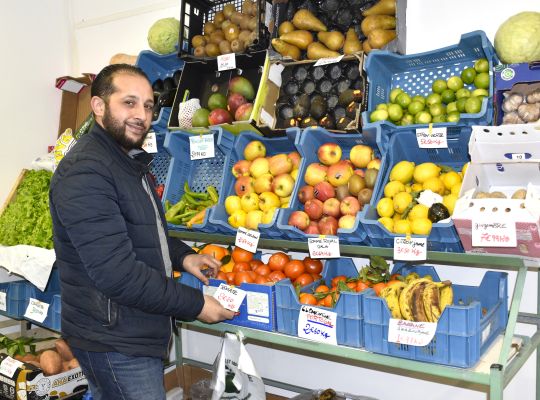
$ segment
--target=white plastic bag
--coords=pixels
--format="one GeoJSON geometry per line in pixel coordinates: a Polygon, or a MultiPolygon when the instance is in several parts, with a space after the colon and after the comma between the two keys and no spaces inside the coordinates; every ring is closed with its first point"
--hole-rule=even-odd
{"type": "Polygon", "coordinates": [[[246,348],[241,339],[237,335],[230,333],[225,333],[222,344],[222,349],[214,364],[213,381],[214,392],[213,390],[212,400],[229,399],[239,399],[263,400],[266,398],[265,391],[265,385],[257,372],[252,360],[246,348]]]}

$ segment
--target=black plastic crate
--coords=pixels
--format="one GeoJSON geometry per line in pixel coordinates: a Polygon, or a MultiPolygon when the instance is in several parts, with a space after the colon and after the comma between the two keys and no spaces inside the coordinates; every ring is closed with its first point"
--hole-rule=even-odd
{"type": "MultiPolygon", "coordinates": [[[[201,0],[182,0],[180,8],[180,14],[179,49],[178,56],[183,59],[202,59],[194,56],[191,41],[194,36],[202,34],[204,23],[209,21],[213,21],[215,14],[223,9],[226,4],[234,4],[237,10],[241,10],[242,6],[243,0],[223,0],[219,1],[201,0]]],[[[267,49],[269,45],[269,31],[265,24],[266,0],[257,0],[257,18],[259,22],[258,27],[258,39],[250,46],[246,49],[245,53],[250,53],[254,51],[263,50],[267,49]]],[[[203,57],[206,58],[216,58],[214,57],[203,57]]]]}

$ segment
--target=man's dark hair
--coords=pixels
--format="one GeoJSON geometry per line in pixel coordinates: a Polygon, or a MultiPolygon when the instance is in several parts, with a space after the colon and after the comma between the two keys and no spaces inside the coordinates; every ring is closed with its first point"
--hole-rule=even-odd
{"type": "Polygon", "coordinates": [[[99,72],[91,86],[91,96],[97,96],[107,101],[110,95],[114,93],[116,89],[113,84],[113,79],[115,75],[124,73],[127,74],[137,75],[145,78],[151,85],[151,83],[147,75],[139,68],[135,66],[127,64],[113,64],[105,67],[99,72]]]}

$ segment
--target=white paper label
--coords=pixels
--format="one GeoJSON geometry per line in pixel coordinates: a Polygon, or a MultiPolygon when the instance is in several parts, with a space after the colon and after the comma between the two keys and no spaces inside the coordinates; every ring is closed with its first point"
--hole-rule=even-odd
{"type": "Polygon", "coordinates": [[[344,55],[339,55],[341,56],[330,58],[322,58],[318,59],[316,63],[315,62],[314,67],[319,66],[335,63],[340,62],[344,55]]]}
{"type": "Polygon", "coordinates": [[[268,29],[270,26],[271,19],[272,15],[272,3],[270,2],[266,2],[265,9],[265,24],[268,29]]]}
{"type": "Polygon", "coordinates": [[[269,297],[266,293],[254,292],[249,291],[247,294],[247,302],[246,300],[247,307],[247,311],[249,315],[255,315],[268,317],[270,314],[270,301],[269,297]]]}
{"type": "Polygon", "coordinates": [[[308,246],[311,259],[312,258],[339,258],[340,256],[339,237],[319,237],[317,238],[308,238],[308,246]]]}
{"type": "Polygon", "coordinates": [[[7,305],[6,296],[6,292],[0,292],[0,310],[3,311],[7,311],[7,305]]]}
{"type": "Polygon", "coordinates": [[[417,322],[391,318],[389,321],[388,342],[396,343],[414,346],[426,346],[431,342],[436,332],[437,327],[437,323],[431,322],[417,322]]]}
{"type": "Polygon", "coordinates": [[[25,312],[24,317],[34,320],[41,323],[46,319],[48,311],[49,305],[48,303],[45,303],[33,298],[29,298],[29,303],[25,312]]]}
{"type": "Polygon", "coordinates": [[[260,234],[258,231],[249,230],[242,227],[239,227],[237,231],[235,242],[235,246],[237,246],[245,250],[255,253],[257,250],[260,234]]]}
{"type": "Polygon", "coordinates": [[[440,128],[428,128],[416,129],[416,135],[418,143],[419,148],[448,148],[447,137],[447,127],[442,127],[440,128]]]}
{"type": "Polygon", "coordinates": [[[524,153],[512,153],[511,158],[513,160],[526,160],[526,154],[524,153]]]}
{"type": "Polygon", "coordinates": [[[298,337],[304,338],[320,342],[337,345],[336,325],[337,315],[335,312],[322,309],[306,305],[301,305],[298,321],[298,337]]]}
{"type": "Polygon", "coordinates": [[[218,71],[222,71],[234,69],[236,68],[236,62],[235,53],[230,53],[226,54],[217,56],[218,70],[218,71]]]}
{"type": "Polygon", "coordinates": [[[12,358],[12,357],[7,356],[0,364],[0,373],[5,376],[12,378],[17,369],[23,367],[23,362],[17,360],[12,358]]]}
{"type": "Polygon", "coordinates": [[[394,237],[394,260],[403,260],[407,261],[416,260],[426,260],[427,254],[427,238],[414,238],[398,237],[394,237]]]}
{"type": "Polygon", "coordinates": [[[215,292],[213,296],[224,308],[237,312],[241,306],[242,302],[246,296],[246,291],[240,289],[236,287],[221,283],[215,292]]]}
{"type": "Polygon", "coordinates": [[[262,109],[261,110],[260,115],[260,119],[262,123],[270,128],[273,128],[274,126],[274,119],[266,110],[262,109]]]}
{"type": "Polygon", "coordinates": [[[190,159],[195,160],[209,158],[213,158],[215,155],[214,141],[213,134],[209,134],[207,135],[194,135],[189,137],[190,141],[190,159]]]}
{"type": "Polygon", "coordinates": [[[148,153],[156,153],[158,152],[157,145],[156,136],[155,132],[151,131],[150,131],[146,137],[142,145],[142,149],[146,151],[148,153]]]}
{"type": "Polygon", "coordinates": [[[472,218],[472,247],[516,247],[517,245],[516,228],[515,221],[503,220],[496,222],[488,218],[472,218]]]}

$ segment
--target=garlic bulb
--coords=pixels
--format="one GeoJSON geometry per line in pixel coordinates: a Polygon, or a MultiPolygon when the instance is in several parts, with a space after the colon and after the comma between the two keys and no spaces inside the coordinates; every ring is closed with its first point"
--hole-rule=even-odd
{"type": "Polygon", "coordinates": [[[505,92],[505,94],[503,94],[507,97],[505,98],[502,104],[502,110],[506,113],[510,112],[515,111],[517,110],[520,104],[522,104],[524,99],[522,95],[518,93],[512,93],[507,95],[505,92]]]}
{"type": "Polygon", "coordinates": [[[518,115],[525,123],[534,122],[540,119],[540,103],[530,104],[524,103],[519,106],[517,111],[518,115]]]}
{"type": "Polygon", "coordinates": [[[502,123],[503,125],[510,124],[521,124],[525,122],[519,117],[517,112],[513,110],[513,112],[506,113],[503,118],[502,123]]]}
{"type": "Polygon", "coordinates": [[[537,88],[527,96],[527,103],[531,104],[536,103],[540,103],[540,88],[537,88]]]}

